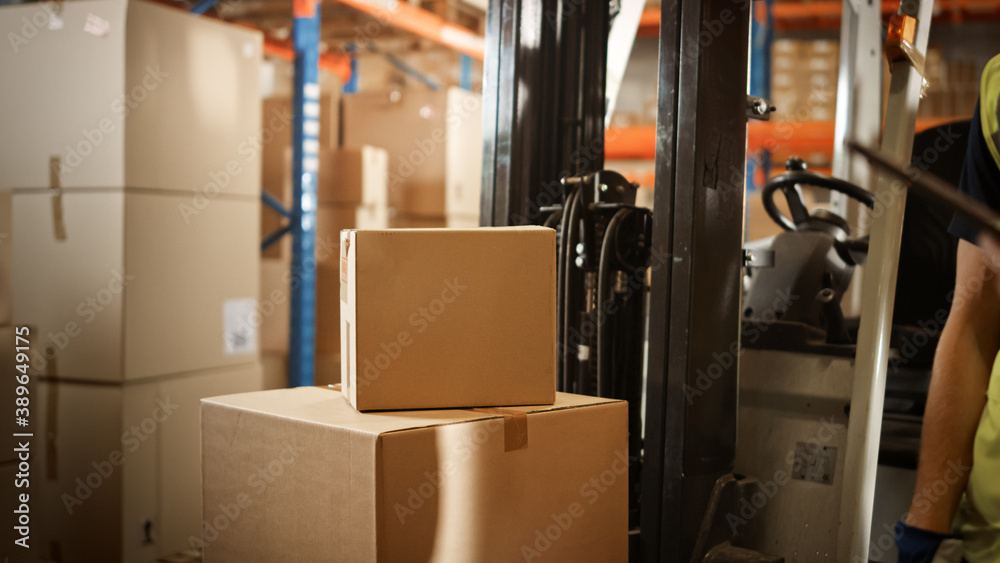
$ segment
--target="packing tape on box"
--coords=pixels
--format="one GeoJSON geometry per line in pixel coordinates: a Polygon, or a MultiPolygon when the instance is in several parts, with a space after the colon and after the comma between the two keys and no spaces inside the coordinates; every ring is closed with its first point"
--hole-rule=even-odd
{"type": "MultiPolygon", "coordinates": [[[[510,409],[496,408],[473,408],[473,412],[504,416],[504,451],[508,452],[526,448],[528,444],[528,424],[527,413],[510,409]]],[[[342,388],[341,384],[316,385],[316,387],[322,388],[340,392],[342,388]]]]}
{"type": "Polygon", "coordinates": [[[527,413],[521,411],[499,408],[474,408],[473,412],[503,415],[504,419],[504,451],[508,452],[526,448],[528,444],[528,428],[527,413]]]}
{"type": "Polygon", "coordinates": [[[347,286],[348,282],[348,253],[350,245],[350,237],[342,235],[341,242],[340,267],[340,298],[343,303],[348,304],[348,290],[347,286]]]}
{"type": "Polygon", "coordinates": [[[50,188],[55,190],[52,199],[52,206],[54,234],[56,240],[62,241],[66,240],[66,232],[63,215],[62,195],[61,186],[61,160],[59,156],[54,156],[50,158],[50,188]]]}
{"type": "Polygon", "coordinates": [[[58,429],[59,384],[55,378],[57,373],[56,364],[56,354],[52,353],[52,358],[47,361],[46,374],[48,379],[47,386],[45,432],[45,458],[46,462],[45,467],[46,478],[50,481],[56,481],[58,477],[58,449],[57,445],[58,429]]]}

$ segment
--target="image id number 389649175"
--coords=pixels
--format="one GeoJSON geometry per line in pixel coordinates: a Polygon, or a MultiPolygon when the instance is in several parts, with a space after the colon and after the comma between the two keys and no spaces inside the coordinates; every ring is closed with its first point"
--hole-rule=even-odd
{"type": "Polygon", "coordinates": [[[27,432],[30,420],[28,376],[30,344],[29,342],[30,328],[25,326],[15,328],[15,393],[14,416],[16,425],[13,434],[15,441],[14,451],[16,455],[17,469],[13,484],[16,491],[15,506],[13,510],[15,537],[14,543],[21,548],[29,549],[30,528],[29,501],[30,449],[33,433],[27,432]]]}

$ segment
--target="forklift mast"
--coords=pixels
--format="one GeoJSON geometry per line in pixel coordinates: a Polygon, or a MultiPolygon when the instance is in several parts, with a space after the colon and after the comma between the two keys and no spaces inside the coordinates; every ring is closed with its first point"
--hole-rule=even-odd
{"type": "MultiPolygon", "coordinates": [[[[645,371],[646,406],[642,442],[637,442],[642,422],[630,419],[630,454],[630,463],[642,462],[641,475],[633,471],[635,499],[630,500],[630,558],[634,561],[701,561],[717,542],[703,533],[731,483],[736,441],[738,359],[746,149],[748,46],[751,0],[681,0],[661,3],[654,211],[637,210],[627,185],[620,188],[625,197],[601,199],[615,173],[603,171],[605,132],[605,83],[611,2],[495,0],[490,2],[484,69],[484,156],[481,225],[551,224],[560,216],[573,218],[571,199],[585,196],[584,212],[594,211],[593,236],[600,239],[610,231],[610,213],[626,210],[635,214],[631,235],[642,250],[642,271],[649,274],[647,324],[630,333],[626,347],[640,357],[643,334],[650,344],[645,371]]],[[[607,390],[591,376],[590,343],[560,357],[560,390],[602,394],[607,390]]],[[[580,273],[572,274],[571,260],[561,260],[560,272],[585,290],[562,284],[572,292],[592,291],[596,250],[602,246],[597,240],[578,244],[580,273]]],[[[566,313],[567,302],[590,315],[593,303],[560,299],[561,331],[577,318],[566,313]]],[[[626,390],[632,403],[636,386],[633,380],[626,390]]],[[[570,244],[562,244],[563,253],[573,252],[570,244]]]]}

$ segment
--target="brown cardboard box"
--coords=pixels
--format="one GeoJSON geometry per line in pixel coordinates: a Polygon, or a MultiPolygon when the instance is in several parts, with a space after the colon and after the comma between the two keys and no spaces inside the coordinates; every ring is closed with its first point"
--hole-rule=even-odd
{"type": "Polygon", "coordinates": [[[356,228],[361,229],[415,228],[442,228],[448,225],[446,217],[436,217],[416,216],[397,213],[394,208],[365,206],[359,206],[356,211],[356,228]]]}
{"type": "MultiPolygon", "coordinates": [[[[340,349],[339,326],[339,244],[340,230],[355,227],[356,208],[349,206],[324,206],[317,208],[316,238],[317,298],[316,317],[316,352],[323,354],[339,354],[340,349]]],[[[261,350],[266,352],[287,353],[289,342],[291,280],[289,251],[282,259],[262,258],[260,273],[261,284],[258,308],[260,315],[259,327],[261,350]]]]}
{"type": "Polygon", "coordinates": [[[266,352],[261,355],[261,362],[263,377],[262,389],[265,390],[288,388],[288,357],[283,353],[266,352]]]}
{"type": "Polygon", "coordinates": [[[465,229],[476,228],[480,226],[480,217],[478,213],[473,214],[449,214],[447,218],[447,227],[465,229]]]}
{"type": "Polygon", "coordinates": [[[59,6],[56,17],[52,6],[11,6],[0,9],[0,28],[21,31],[28,20],[34,33],[12,48],[0,51],[0,68],[4,68],[4,80],[0,84],[0,130],[5,131],[0,143],[0,188],[154,188],[178,191],[254,195],[260,192],[260,168],[256,145],[261,117],[259,66],[262,54],[262,32],[191,15],[175,8],[132,0],[98,0],[59,6]]]}
{"type": "Polygon", "coordinates": [[[258,362],[146,381],[107,385],[39,380],[34,382],[32,418],[36,428],[32,440],[32,541],[40,546],[42,559],[69,561],[150,561],[164,555],[190,548],[192,539],[200,540],[201,526],[199,423],[199,399],[225,393],[250,392],[261,389],[261,371],[258,362]]]}
{"type": "Polygon", "coordinates": [[[627,408],[624,402],[560,393],[553,407],[512,407],[500,413],[453,410],[363,414],[356,412],[338,392],[315,388],[299,388],[210,398],[202,402],[205,562],[284,561],[292,554],[303,561],[515,561],[535,559],[557,561],[625,561],[627,557],[627,408]]]}
{"type": "Polygon", "coordinates": [[[341,356],[344,360],[341,379],[351,404],[360,411],[538,404],[551,404],[555,394],[555,278],[555,230],[538,227],[513,227],[509,228],[343,231],[341,242],[341,356]]]}
{"type": "Polygon", "coordinates": [[[344,147],[376,146],[386,148],[389,156],[389,204],[403,215],[443,217],[446,211],[446,186],[453,186],[457,194],[462,192],[461,205],[471,198],[468,194],[479,192],[480,174],[475,166],[482,161],[481,96],[453,88],[437,92],[418,89],[404,89],[396,102],[385,93],[345,95],[343,99],[344,147]],[[449,180],[449,173],[459,177],[449,180]]]}
{"type": "Polygon", "coordinates": [[[261,312],[260,334],[260,348],[263,353],[287,353],[289,342],[290,312],[290,270],[289,261],[262,257],[260,269],[260,287],[259,308],[261,312]]]}
{"type": "MultiPolygon", "coordinates": [[[[293,123],[292,102],[288,97],[267,98],[262,102],[261,149],[262,188],[280,201],[285,201],[285,197],[290,197],[290,191],[285,191],[287,179],[292,174],[286,163],[286,151],[291,150],[292,127],[293,123]]],[[[339,144],[340,87],[325,90],[320,97],[320,126],[319,137],[321,149],[336,149],[339,144]]]]}
{"type": "MultiPolygon", "coordinates": [[[[264,389],[277,389],[289,387],[288,370],[288,358],[286,354],[267,353],[262,355],[262,363],[264,374],[264,389]]],[[[317,353],[314,358],[314,385],[332,385],[340,383],[340,361],[339,354],[329,354],[317,353]]]]}
{"type": "Polygon", "coordinates": [[[13,323],[37,326],[31,364],[35,372],[70,379],[108,382],[137,379],[245,363],[258,359],[256,304],[259,288],[259,199],[220,197],[200,203],[189,194],[135,190],[80,191],[72,189],[52,194],[46,190],[17,192],[13,196],[13,323]]]}
{"type": "MultiPolygon", "coordinates": [[[[384,206],[388,205],[388,153],[383,149],[369,145],[365,145],[358,148],[320,149],[318,159],[319,165],[317,175],[317,201],[319,205],[355,206],[359,205],[384,206]]],[[[283,195],[289,199],[292,192],[291,173],[292,152],[290,147],[285,154],[286,175],[283,195]]]]}

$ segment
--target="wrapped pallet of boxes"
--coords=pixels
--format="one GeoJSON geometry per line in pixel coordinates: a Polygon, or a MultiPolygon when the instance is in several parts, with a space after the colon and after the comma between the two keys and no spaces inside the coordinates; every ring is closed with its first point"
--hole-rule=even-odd
{"type": "MultiPolygon", "coordinates": [[[[316,387],[267,391],[211,398],[202,402],[202,446],[204,453],[204,554],[206,563],[286,560],[292,555],[301,561],[627,561],[628,489],[627,407],[625,402],[559,393],[553,405],[479,410],[439,410],[360,414],[336,391],[316,387]]],[[[429,387],[440,389],[429,377],[429,387]]]]}
{"type": "Polygon", "coordinates": [[[382,147],[388,151],[389,169],[389,190],[388,209],[370,205],[366,212],[369,228],[441,227],[454,224],[469,224],[473,217],[478,225],[482,154],[482,104],[481,95],[454,88],[441,91],[407,89],[394,96],[384,93],[366,93],[343,96],[343,143],[348,149],[368,145],[382,147]]]}
{"type": "Polygon", "coordinates": [[[28,42],[0,52],[2,106],[0,110],[0,191],[11,191],[12,219],[9,242],[12,301],[10,324],[31,327],[30,360],[33,437],[32,510],[39,513],[31,528],[37,559],[68,561],[148,561],[190,548],[189,536],[200,536],[200,453],[197,443],[198,400],[205,396],[261,389],[257,313],[260,232],[259,75],[263,36],[258,32],[192,16],[184,11],[136,0],[90,0],[81,2],[0,7],[0,22],[12,30],[26,21],[47,21],[28,42]]]}
{"type": "Polygon", "coordinates": [[[543,404],[551,404],[555,394],[556,302],[555,230],[539,227],[460,229],[353,230],[342,232],[340,296],[341,302],[342,383],[352,405],[361,411],[378,410],[543,404]]]}

